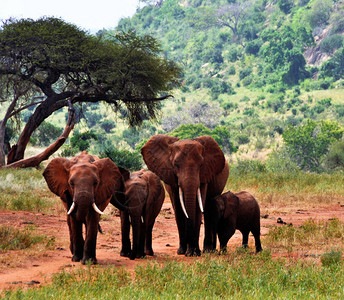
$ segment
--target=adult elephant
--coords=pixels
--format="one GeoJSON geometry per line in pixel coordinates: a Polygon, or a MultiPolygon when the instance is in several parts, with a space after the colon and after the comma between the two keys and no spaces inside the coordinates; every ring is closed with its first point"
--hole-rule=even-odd
{"type": "Polygon", "coordinates": [[[50,190],[61,198],[63,204],[67,211],[67,222],[69,227],[70,241],[70,250],[72,254],[72,261],[80,261],[84,264],[89,260],[93,263],[97,263],[96,256],[96,243],[100,216],[111,200],[113,203],[113,198],[123,196],[124,192],[124,183],[121,173],[115,164],[108,158],[100,159],[83,151],[81,154],[71,159],[61,158],[61,157],[53,159],[47,166],[43,174],[50,190]],[[86,227],[86,239],[83,238],[82,229],[84,223],[86,227]]]}
{"type": "Polygon", "coordinates": [[[126,256],[132,259],[144,257],[146,255],[153,255],[154,253],[152,247],[152,230],[156,219],[161,209],[165,196],[165,191],[159,177],[151,171],[140,170],[127,175],[125,183],[125,191],[126,201],[124,210],[121,211],[122,239],[122,245],[121,256],[126,256]],[[129,236],[130,230],[130,222],[132,227],[132,248],[131,245],[129,236]],[[130,215],[131,222],[128,220],[130,215]]]}
{"type": "Polygon", "coordinates": [[[178,254],[184,254],[188,256],[200,255],[199,242],[200,227],[202,218],[202,212],[204,211],[205,234],[204,245],[204,250],[210,250],[212,246],[211,234],[208,210],[207,209],[208,203],[215,197],[221,194],[228,178],[229,168],[222,151],[213,138],[209,136],[202,136],[192,139],[179,140],[178,138],[165,135],[155,135],[149,139],[142,149],[141,152],[148,168],[159,176],[164,182],[171,199],[175,214],[179,235],[179,245],[178,254]]]}

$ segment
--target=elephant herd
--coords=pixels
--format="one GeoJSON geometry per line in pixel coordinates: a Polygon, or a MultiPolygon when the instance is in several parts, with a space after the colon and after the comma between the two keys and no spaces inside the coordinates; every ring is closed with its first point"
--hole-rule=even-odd
{"type": "Polygon", "coordinates": [[[120,255],[133,259],[147,255],[153,255],[152,242],[152,231],[155,220],[161,209],[165,196],[165,188],[169,195],[174,210],[179,236],[179,247],[177,253],[189,256],[197,256],[201,254],[199,243],[200,228],[203,214],[205,232],[203,251],[216,251],[216,240],[218,235],[221,250],[225,251],[227,243],[237,228],[243,235],[243,245],[247,247],[249,231],[254,235],[257,253],[262,250],[260,240],[260,213],[257,201],[247,191],[235,194],[228,192],[221,195],[229,176],[229,167],[219,146],[211,136],[202,136],[192,139],[179,140],[178,138],[162,134],[151,137],[141,150],[144,161],[150,171],[142,170],[133,173],[118,167],[108,158],[102,159],[84,152],[73,158],[69,159],[59,157],[52,160],[47,166],[43,174],[49,188],[53,193],[60,197],[66,209],[70,240],[70,250],[72,254],[72,261],[81,261],[84,265],[88,260],[96,264],[96,243],[100,218],[108,204],[112,204],[120,210],[122,247],[120,255]],[[83,236],[83,224],[86,228],[85,240],[83,236]],[[132,226],[132,244],[129,235],[132,226]],[[166,185],[164,190],[161,180],[166,185]]]}

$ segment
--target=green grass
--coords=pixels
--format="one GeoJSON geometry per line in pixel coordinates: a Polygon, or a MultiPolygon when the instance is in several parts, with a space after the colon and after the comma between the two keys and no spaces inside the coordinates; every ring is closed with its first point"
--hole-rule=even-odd
{"type": "Polygon", "coordinates": [[[12,169],[10,170],[0,170],[0,209],[34,211],[40,212],[49,210],[52,204],[49,199],[52,195],[47,186],[42,174],[42,170],[32,169],[12,169]]]}
{"type": "Polygon", "coordinates": [[[344,198],[344,173],[339,173],[331,174],[323,173],[319,174],[315,173],[297,172],[279,172],[263,171],[239,172],[231,167],[228,181],[226,186],[226,190],[230,190],[236,192],[243,190],[247,190],[255,194],[258,200],[267,201],[272,197],[277,201],[286,201],[291,202],[295,201],[295,197],[302,202],[322,202],[329,203],[344,198]]]}
{"type": "Polygon", "coordinates": [[[0,253],[10,250],[21,250],[30,248],[37,244],[43,244],[48,247],[51,247],[54,243],[54,239],[50,239],[43,235],[37,235],[34,231],[34,227],[28,227],[24,230],[20,230],[13,227],[1,225],[0,228],[0,253]]]}
{"type": "Polygon", "coordinates": [[[311,252],[318,252],[325,248],[342,248],[344,240],[344,223],[339,221],[338,219],[332,219],[328,221],[320,221],[316,222],[315,220],[309,219],[300,226],[276,226],[270,229],[270,230],[264,239],[264,243],[265,247],[281,252],[285,251],[292,252],[292,251],[307,250],[311,252]]]}
{"type": "Polygon", "coordinates": [[[240,252],[221,256],[211,255],[201,259],[190,260],[190,263],[166,262],[161,264],[155,263],[149,264],[145,267],[136,267],[134,278],[128,272],[121,268],[105,267],[88,267],[71,273],[63,272],[54,277],[52,284],[35,289],[4,292],[3,296],[7,299],[76,299],[206,299],[296,299],[312,299],[344,298],[344,268],[338,264],[331,267],[324,267],[311,263],[299,262],[295,263],[279,259],[272,259],[270,253],[266,251],[258,255],[240,252]]]}

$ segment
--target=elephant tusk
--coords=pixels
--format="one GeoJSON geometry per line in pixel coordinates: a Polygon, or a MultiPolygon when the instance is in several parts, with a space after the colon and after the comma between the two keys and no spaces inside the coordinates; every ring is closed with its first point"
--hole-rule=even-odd
{"type": "Polygon", "coordinates": [[[70,215],[74,209],[75,207],[75,202],[73,202],[70,208],[67,213],[67,215],[70,215]]]}
{"type": "Polygon", "coordinates": [[[182,209],[187,219],[188,218],[189,218],[185,208],[183,196],[183,193],[181,187],[179,187],[179,197],[182,209]]]}
{"type": "Polygon", "coordinates": [[[99,209],[95,203],[96,202],[93,202],[92,207],[93,207],[95,211],[101,215],[105,214],[99,209]]]}
{"type": "Polygon", "coordinates": [[[202,213],[204,213],[203,205],[202,203],[202,199],[201,195],[200,188],[198,188],[197,193],[199,206],[202,213]]]}

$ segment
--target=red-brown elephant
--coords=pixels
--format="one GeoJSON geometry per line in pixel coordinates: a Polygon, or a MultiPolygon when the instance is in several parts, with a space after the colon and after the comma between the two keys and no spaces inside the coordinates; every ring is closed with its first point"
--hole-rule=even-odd
{"type": "Polygon", "coordinates": [[[229,168],[222,151],[213,138],[209,136],[203,136],[192,139],[179,140],[178,138],[165,135],[155,135],[149,139],[142,149],[141,152],[148,168],[159,176],[164,182],[171,199],[175,214],[179,235],[179,245],[178,254],[184,254],[188,256],[200,255],[199,242],[200,227],[202,218],[202,212],[204,211],[205,234],[204,245],[204,251],[210,250],[212,246],[211,242],[211,233],[208,227],[210,223],[207,207],[209,203],[215,197],[221,194],[228,178],[229,168]]]}
{"type": "Polygon", "coordinates": [[[152,247],[152,232],[156,217],[157,217],[161,209],[165,196],[165,191],[159,177],[151,171],[142,170],[131,173],[132,174],[127,173],[125,184],[125,191],[126,201],[124,209],[121,213],[122,235],[122,243],[121,256],[126,256],[132,259],[144,257],[146,255],[153,255],[154,253],[152,247]],[[132,227],[132,248],[131,245],[129,236],[130,228],[130,222],[132,227]],[[131,222],[128,220],[130,215],[131,222]]]}
{"type": "MultiPolygon", "coordinates": [[[[111,200],[113,204],[113,197],[124,198],[124,183],[121,173],[115,164],[108,158],[100,159],[83,151],[81,154],[71,159],[61,158],[61,157],[53,159],[46,168],[43,174],[49,188],[52,192],[60,197],[67,211],[67,222],[69,227],[70,239],[70,249],[73,256],[71,261],[80,261],[84,264],[89,260],[93,263],[97,263],[96,256],[96,243],[100,216],[111,200]],[[83,238],[82,229],[84,223],[86,227],[86,239],[83,238]]],[[[119,202],[124,200],[117,199],[119,202]]]]}

